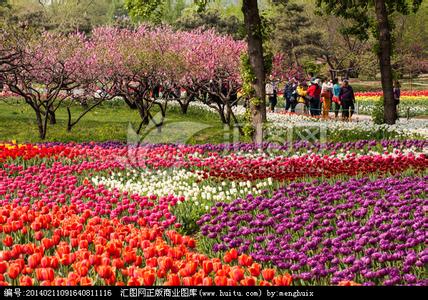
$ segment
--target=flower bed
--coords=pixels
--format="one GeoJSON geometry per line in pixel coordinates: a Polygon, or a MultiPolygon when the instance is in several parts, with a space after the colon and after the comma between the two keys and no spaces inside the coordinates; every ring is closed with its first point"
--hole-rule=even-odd
{"type": "Polygon", "coordinates": [[[226,285],[355,284],[428,284],[423,276],[423,266],[426,262],[427,254],[423,243],[427,184],[428,144],[427,140],[392,140],[380,142],[366,140],[346,143],[313,143],[302,141],[280,145],[266,143],[260,146],[250,144],[190,145],[127,145],[117,142],[74,144],[51,143],[31,144],[1,143],[0,149],[0,284],[68,285],[72,284],[185,285],[226,285]]]}

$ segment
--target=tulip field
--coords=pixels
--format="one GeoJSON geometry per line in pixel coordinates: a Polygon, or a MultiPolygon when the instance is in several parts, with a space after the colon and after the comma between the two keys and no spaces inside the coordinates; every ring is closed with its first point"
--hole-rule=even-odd
{"type": "MultiPolygon", "coordinates": [[[[419,116],[428,114],[428,90],[419,90],[415,91],[401,91],[400,104],[398,107],[398,112],[402,117],[411,116],[419,116]]],[[[381,92],[356,92],[355,94],[356,100],[358,104],[358,112],[362,114],[371,114],[376,105],[380,100],[383,93],[381,92]]]]}
{"type": "Polygon", "coordinates": [[[13,142],[0,144],[0,285],[7,285],[344,285],[427,285],[426,272],[428,253],[426,246],[426,216],[428,183],[428,141],[422,140],[398,140],[314,143],[299,141],[288,145],[266,144],[259,146],[244,143],[191,145],[177,144],[128,144],[113,142],[17,144],[13,142]]]}

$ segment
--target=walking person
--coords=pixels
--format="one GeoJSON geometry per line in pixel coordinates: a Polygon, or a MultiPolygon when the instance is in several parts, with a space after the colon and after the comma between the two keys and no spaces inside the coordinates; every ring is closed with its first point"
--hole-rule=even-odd
{"type": "Polygon", "coordinates": [[[396,107],[397,121],[399,118],[398,107],[400,103],[401,89],[400,91],[401,86],[398,80],[395,80],[394,83],[393,91],[393,95],[396,107]]]}
{"type": "Polygon", "coordinates": [[[321,114],[320,105],[320,98],[321,92],[320,81],[321,80],[317,79],[313,81],[312,81],[310,86],[307,91],[307,96],[309,103],[310,112],[311,116],[318,116],[321,114]]]}
{"type": "Polygon", "coordinates": [[[354,105],[355,101],[355,97],[354,92],[352,86],[350,86],[348,80],[344,78],[343,83],[341,89],[340,88],[339,98],[341,102],[342,106],[342,117],[344,121],[349,121],[353,114],[355,107],[354,105]]]}
{"type": "Polygon", "coordinates": [[[335,114],[335,119],[339,118],[338,117],[339,111],[341,107],[341,102],[339,96],[341,88],[340,84],[339,83],[338,78],[334,78],[332,84],[333,82],[332,93],[333,110],[335,114]]]}

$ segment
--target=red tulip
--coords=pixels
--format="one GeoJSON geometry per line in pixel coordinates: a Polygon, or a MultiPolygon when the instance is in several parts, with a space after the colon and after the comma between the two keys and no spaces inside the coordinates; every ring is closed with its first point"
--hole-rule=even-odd
{"type": "Polygon", "coordinates": [[[42,281],[46,280],[50,281],[54,280],[54,270],[51,268],[37,268],[36,270],[36,274],[37,280],[42,281]]]}
{"type": "Polygon", "coordinates": [[[202,280],[202,286],[212,286],[213,284],[213,279],[210,277],[204,277],[202,280]]]}
{"type": "Polygon", "coordinates": [[[3,244],[8,247],[11,247],[13,244],[13,239],[10,235],[6,235],[3,240],[3,244]]]}
{"type": "Polygon", "coordinates": [[[215,276],[214,281],[215,285],[218,286],[226,286],[227,284],[227,280],[228,280],[226,276],[215,276]]]}
{"type": "Polygon", "coordinates": [[[33,284],[33,279],[30,277],[26,275],[27,276],[24,276],[20,277],[19,281],[19,285],[24,286],[32,286],[33,284]]]}
{"type": "Polygon", "coordinates": [[[81,279],[80,277],[79,285],[82,286],[92,286],[93,284],[91,279],[87,277],[82,277],[81,279]]]}
{"type": "Polygon", "coordinates": [[[21,271],[21,267],[17,264],[15,263],[13,263],[9,265],[8,272],[8,276],[12,279],[13,279],[17,278],[21,271]]]}
{"type": "Polygon", "coordinates": [[[166,285],[171,286],[179,286],[180,284],[180,279],[178,275],[176,274],[170,274],[169,276],[168,274],[166,285]]]}
{"type": "Polygon", "coordinates": [[[32,269],[36,268],[40,264],[41,260],[42,257],[40,253],[36,253],[31,255],[28,257],[28,263],[29,267],[34,268],[32,269]]]}
{"type": "Polygon", "coordinates": [[[6,272],[8,268],[8,263],[5,261],[0,261],[0,274],[2,274],[6,272]]]}
{"type": "Polygon", "coordinates": [[[243,279],[240,282],[241,285],[246,286],[254,286],[256,283],[256,279],[253,277],[247,277],[243,279]]]}
{"type": "Polygon", "coordinates": [[[182,284],[185,286],[192,286],[196,285],[194,283],[194,278],[192,277],[186,276],[188,277],[183,277],[182,280],[182,284]]]}
{"type": "Polygon", "coordinates": [[[98,266],[96,270],[98,274],[101,278],[106,279],[111,277],[113,273],[112,268],[109,266],[102,265],[98,266]]]}
{"type": "Polygon", "coordinates": [[[252,258],[250,258],[252,257],[245,254],[243,254],[238,257],[238,263],[243,266],[250,266],[253,262],[252,258]]]}
{"type": "Polygon", "coordinates": [[[152,286],[154,283],[156,279],[156,275],[154,271],[152,270],[148,271],[146,271],[143,276],[143,281],[145,286],[152,286]]]}
{"type": "Polygon", "coordinates": [[[285,275],[275,277],[273,281],[276,286],[290,286],[292,282],[292,276],[290,274],[286,273],[285,275]]]}
{"type": "Polygon", "coordinates": [[[202,262],[202,265],[205,276],[207,276],[213,269],[213,265],[212,261],[208,260],[206,260],[202,262]]]}
{"type": "Polygon", "coordinates": [[[248,269],[251,275],[257,277],[260,275],[260,271],[261,267],[260,264],[256,263],[253,263],[248,269]]]}
{"type": "Polygon", "coordinates": [[[273,269],[264,269],[263,271],[262,269],[262,273],[261,271],[263,277],[266,281],[270,281],[274,278],[275,274],[275,270],[273,269]]]}
{"type": "Polygon", "coordinates": [[[150,267],[154,268],[158,266],[158,259],[155,257],[151,257],[153,258],[146,259],[146,265],[150,267]]]}
{"type": "Polygon", "coordinates": [[[36,231],[34,235],[35,239],[39,241],[42,240],[43,236],[43,232],[41,231],[36,231]]]}
{"type": "Polygon", "coordinates": [[[127,286],[139,286],[143,284],[141,282],[140,279],[133,277],[129,278],[129,279],[127,283],[127,286]]]}
{"type": "Polygon", "coordinates": [[[259,282],[259,286],[272,286],[272,284],[271,283],[267,281],[262,280],[259,282]]]}
{"type": "Polygon", "coordinates": [[[244,277],[244,272],[239,266],[236,266],[232,267],[229,273],[229,276],[236,281],[239,281],[243,279],[244,277]]]}

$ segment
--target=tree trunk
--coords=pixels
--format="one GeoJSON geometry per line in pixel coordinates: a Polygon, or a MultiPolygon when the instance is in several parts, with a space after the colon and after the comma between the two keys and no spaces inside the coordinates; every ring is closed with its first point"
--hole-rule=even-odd
{"type": "Polygon", "coordinates": [[[137,109],[137,105],[133,102],[132,102],[125,97],[123,97],[123,98],[125,102],[129,107],[131,109],[137,109]]]}
{"type": "Polygon", "coordinates": [[[44,139],[44,132],[42,116],[40,111],[35,111],[36,115],[36,119],[39,132],[39,137],[40,139],[44,139]]]}
{"type": "Polygon", "coordinates": [[[52,125],[56,124],[56,117],[55,112],[49,109],[48,110],[49,123],[52,125]]]}
{"type": "Polygon", "coordinates": [[[244,21],[247,33],[248,52],[250,63],[256,77],[256,79],[253,83],[253,87],[255,91],[255,97],[259,100],[255,103],[250,102],[250,106],[252,114],[252,123],[256,130],[253,138],[254,142],[259,143],[263,142],[263,128],[262,124],[266,121],[265,88],[265,74],[263,58],[263,50],[261,29],[261,21],[259,13],[257,0],[243,0],[242,11],[244,15],[244,21]]]}
{"type": "Polygon", "coordinates": [[[379,49],[378,55],[380,64],[381,80],[384,98],[384,121],[388,124],[395,124],[397,114],[396,107],[393,95],[393,86],[392,77],[391,58],[392,48],[390,30],[388,23],[388,14],[386,9],[385,0],[375,0],[375,9],[378,26],[379,36],[379,49]]]}

